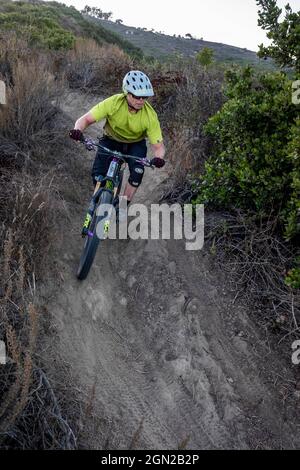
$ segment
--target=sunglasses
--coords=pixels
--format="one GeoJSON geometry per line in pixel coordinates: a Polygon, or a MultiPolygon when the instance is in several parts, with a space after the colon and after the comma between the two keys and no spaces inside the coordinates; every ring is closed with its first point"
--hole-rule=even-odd
{"type": "Polygon", "coordinates": [[[135,95],[131,93],[130,93],[133,98],[137,100],[144,99],[142,100],[146,100],[150,97],[140,97],[135,95]]]}

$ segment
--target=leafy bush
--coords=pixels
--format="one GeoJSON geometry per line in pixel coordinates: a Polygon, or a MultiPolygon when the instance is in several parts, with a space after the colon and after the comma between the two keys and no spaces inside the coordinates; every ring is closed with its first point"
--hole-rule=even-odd
{"type": "Polygon", "coordinates": [[[300,232],[300,118],[298,118],[295,124],[291,130],[291,139],[289,143],[288,150],[288,157],[292,163],[293,169],[291,175],[291,186],[292,192],[291,197],[287,205],[284,215],[286,222],[286,235],[288,239],[291,239],[295,234],[300,232]]]}
{"type": "Polygon", "coordinates": [[[196,59],[202,66],[207,67],[212,64],[213,60],[214,50],[210,48],[206,47],[205,46],[202,50],[197,53],[196,58],[196,59]]]}
{"type": "Polygon", "coordinates": [[[285,279],[285,284],[294,289],[300,289],[300,258],[298,257],[297,261],[296,259],[297,265],[297,267],[291,269],[288,273],[285,279]]]}
{"type": "Polygon", "coordinates": [[[298,110],[291,100],[292,91],[291,83],[283,73],[262,74],[255,76],[253,70],[249,67],[243,70],[233,70],[226,73],[226,93],[228,100],[220,111],[210,119],[206,127],[206,132],[213,137],[215,142],[213,154],[205,166],[205,174],[200,178],[201,186],[197,202],[210,202],[219,207],[228,208],[233,206],[256,211],[259,216],[264,215],[268,217],[271,213],[277,217],[281,226],[285,225],[285,235],[290,238],[297,233],[296,213],[299,195],[299,155],[297,147],[299,143],[299,127],[296,121],[298,110]]]}
{"type": "Polygon", "coordinates": [[[287,66],[294,68],[299,74],[300,70],[300,11],[296,12],[293,12],[288,2],[285,7],[285,13],[283,21],[279,22],[283,10],[277,6],[277,0],[256,0],[257,5],[261,8],[258,12],[259,18],[258,25],[267,32],[268,39],[272,40],[272,44],[266,48],[262,43],[260,46],[258,56],[262,58],[268,57],[272,57],[278,65],[282,67],[287,66]]]}
{"type": "Polygon", "coordinates": [[[30,45],[46,48],[53,50],[67,50],[73,48],[75,37],[85,36],[84,37],[95,40],[99,45],[107,44],[115,44],[132,56],[138,58],[144,57],[142,51],[128,41],[124,40],[114,33],[103,28],[96,19],[85,17],[73,7],[68,7],[57,2],[41,2],[41,4],[36,3],[12,2],[4,2],[0,3],[0,30],[15,31],[21,36],[29,41],[30,45]]]}
{"type": "Polygon", "coordinates": [[[68,49],[72,48],[74,41],[74,35],[62,28],[54,18],[49,17],[49,13],[33,9],[28,11],[22,8],[16,12],[0,13],[0,29],[7,30],[16,31],[19,35],[24,37],[28,40],[29,44],[56,50],[63,49],[68,49]]]}

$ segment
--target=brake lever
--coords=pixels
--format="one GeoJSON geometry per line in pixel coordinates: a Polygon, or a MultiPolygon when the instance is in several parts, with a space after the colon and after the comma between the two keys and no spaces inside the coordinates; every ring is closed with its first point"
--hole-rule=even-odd
{"type": "Polygon", "coordinates": [[[147,158],[143,158],[142,160],[145,166],[146,166],[152,169],[153,171],[154,169],[154,165],[152,165],[150,160],[147,158]]]}
{"type": "Polygon", "coordinates": [[[86,138],[83,142],[85,146],[85,148],[89,151],[95,150],[95,144],[91,141],[87,139],[86,138]]]}
{"type": "Polygon", "coordinates": [[[86,145],[86,149],[89,151],[95,150],[95,148],[94,144],[90,143],[87,143],[86,145]]]}

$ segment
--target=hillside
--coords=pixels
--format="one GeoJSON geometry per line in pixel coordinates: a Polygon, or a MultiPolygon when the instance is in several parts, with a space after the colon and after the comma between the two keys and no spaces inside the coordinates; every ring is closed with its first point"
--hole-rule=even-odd
{"type": "Polygon", "coordinates": [[[171,56],[193,57],[200,50],[207,46],[214,50],[214,56],[217,61],[228,63],[251,64],[257,66],[272,67],[272,60],[263,61],[258,58],[255,52],[229,45],[196,39],[190,39],[153,32],[117,23],[107,20],[98,19],[83,15],[73,7],[56,2],[44,2],[36,0],[32,1],[15,2],[7,0],[0,0],[0,31],[15,31],[20,35],[28,40],[31,45],[57,50],[72,48],[76,37],[82,37],[93,39],[99,44],[115,44],[132,56],[140,58],[144,55],[160,59],[165,59],[171,56]]]}
{"type": "Polygon", "coordinates": [[[214,50],[214,56],[217,61],[225,62],[229,63],[233,62],[243,64],[249,64],[267,66],[272,67],[272,62],[270,59],[264,60],[259,59],[254,51],[249,50],[225,44],[196,39],[188,39],[171,36],[164,34],[143,30],[143,29],[116,23],[108,20],[96,19],[93,18],[92,21],[100,25],[107,30],[117,34],[124,39],[129,39],[132,44],[141,49],[145,55],[152,56],[157,59],[166,58],[171,55],[177,54],[187,57],[193,57],[197,52],[205,47],[208,47],[214,50]]]}
{"type": "Polygon", "coordinates": [[[83,37],[95,40],[99,45],[108,44],[114,44],[133,56],[141,57],[142,53],[140,49],[134,46],[128,41],[98,24],[93,23],[84,18],[79,11],[72,7],[56,2],[43,2],[33,1],[16,2],[0,0],[0,31],[16,31],[19,35],[28,40],[30,45],[34,46],[43,47],[56,50],[72,48],[76,37],[83,37]]]}

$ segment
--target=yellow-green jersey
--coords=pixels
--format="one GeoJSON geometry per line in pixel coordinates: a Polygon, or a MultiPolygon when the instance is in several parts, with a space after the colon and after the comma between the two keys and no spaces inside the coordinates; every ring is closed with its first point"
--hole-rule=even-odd
{"type": "Polygon", "coordinates": [[[160,143],[163,139],[159,121],[156,113],[150,104],[146,101],[143,107],[135,113],[129,111],[126,95],[124,93],[114,95],[102,101],[92,108],[90,112],[96,122],[106,118],[106,122],[104,128],[104,134],[117,141],[126,143],[137,142],[145,138],[152,144],[160,143]]]}

